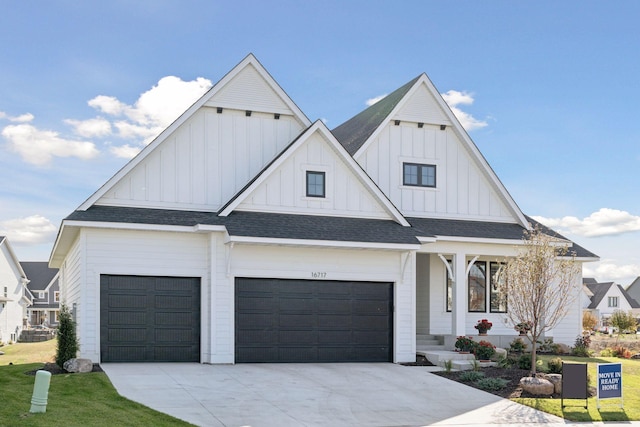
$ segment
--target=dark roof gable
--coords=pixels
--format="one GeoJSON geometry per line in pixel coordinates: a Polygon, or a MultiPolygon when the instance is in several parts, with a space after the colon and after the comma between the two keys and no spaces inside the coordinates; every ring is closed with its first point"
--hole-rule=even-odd
{"type": "Polygon", "coordinates": [[[27,286],[30,291],[34,291],[43,290],[47,287],[58,272],[58,269],[48,267],[48,262],[20,262],[21,265],[29,282],[27,286]]]}
{"type": "Polygon", "coordinates": [[[352,156],[360,149],[365,142],[389,115],[400,101],[417,81],[420,77],[420,75],[371,106],[332,130],[333,134],[336,138],[352,156]]]}

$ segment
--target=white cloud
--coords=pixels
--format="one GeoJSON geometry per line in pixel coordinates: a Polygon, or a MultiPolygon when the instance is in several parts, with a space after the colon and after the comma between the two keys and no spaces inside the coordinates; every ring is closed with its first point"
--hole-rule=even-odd
{"type": "Polygon", "coordinates": [[[384,94],[373,98],[371,98],[366,101],[366,105],[369,106],[371,106],[375,104],[388,95],[389,94],[384,94]]]}
{"type": "Polygon", "coordinates": [[[32,215],[32,216],[16,219],[8,220],[0,222],[0,235],[7,236],[11,244],[22,245],[29,245],[50,242],[55,235],[57,227],[46,218],[40,215],[32,215]]]}
{"type": "Polygon", "coordinates": [[[489,124],[485,121],[479,120],[475,118],[470,114],[461,110],[457,105],[471,105],[474,101],[473,95],[467,92],[462,92],[454,90],[449,90],[448,92],[441,94],[441,95],[461,124],[467,131],[469,131],[486,127],[489,124]]]}
{"type": "Polygon", "coordinates": [[[640,231],[640,216],[634,216],[628,212],[614,209],[602,208],[600,210],[583,219],[572,216],[567,216],[559,218],[532,217],[536,220],[560,232],[565,232],[587,237],[595,237],[611,235],[617,235],[630,232],[640,231]]]}
{"type": "Polygon", "coordinates": [[[147,91],[141,94],[136,102],[132,105],[125,104],[114,97],[101,95],[90,100],[87,104],[103,113],[113,117],[123,117],[112,124],[118,130],[118,136],[125,139],[142,139],[142,143],[147,144],[165,128],[175,120],[212,86],[211,81],[200,77],[191,81],[184,81],[174,76],[167,76],[160,79],[157,84],[147,91]]]}
{"type": "Polygon", "coordinates": [[[106,114],[114,116],[119,116],[124,112],[127,107],[127,105],[119,101],[117,98],[109,96],[100,95],[88,101],[88,105],[106,114]]]}
{"type": "Polygon", "coordinates": [[[1,111],[0,112],[0,119],[6,119],[12,122],[23,123],[31,122],[34,118],[33,114],[29,113],[27,113],[17,116],[9,116],[5,113],[1,111]]]}
{"type": "Polygon", "coordinates": [[[64,122],[74,127],[74,132],[79,135],[87,138],[96,137],[104,137],[111,134],[111,125],[109,121],[103,118],[96,118],[85,120],[80,120],[68,119],[64,122]]]}
{"type": "Polygon", "coordinates": [[[640,276],[640,265],[635,264],[619,265],[612,260],[603,260],[597,263],[587,263],[583,264],[583,277],[592,277],[602,282],[606,282],[613,281],[620,284],[624,287],[628,286],[636,277],[640,276]]]}
{"type": "Polygon", "coordinates": [[[8,125],[2,131],[2,135],[8,140],[10,149],[20,155],[25,162],[40,166],[50,163],[53,157],[75,157],[86,160],[95,157],[100,153],[92,142],[71,140],[60,137],[56,131],[40,130],[30,124],[8,125]]]}
{"type": "Polygon", "coordinates": [[[111,147],[109,151],[117,157],[121,158],[130,159],[134,157],[140,152],[141,148],[132,146],[128,144],[121,146],[111,147]]]}

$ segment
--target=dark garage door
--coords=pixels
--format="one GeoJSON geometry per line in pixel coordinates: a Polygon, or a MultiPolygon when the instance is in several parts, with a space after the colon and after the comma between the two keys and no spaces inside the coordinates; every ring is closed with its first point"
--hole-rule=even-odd
{"type": "Polygon", "coordinates": [[[390,283],[288,280],[275,279],[236,278],[235,295],[236,312],[235,359],[237,363],[250,362],[392,362],[392,341],[393,287],[390,283]]]}
{"type": "Polygon", "coordinates": [[[200,278],[123,276],[100,275],[100,330],[101,362],[200,362],[200,278]]]}

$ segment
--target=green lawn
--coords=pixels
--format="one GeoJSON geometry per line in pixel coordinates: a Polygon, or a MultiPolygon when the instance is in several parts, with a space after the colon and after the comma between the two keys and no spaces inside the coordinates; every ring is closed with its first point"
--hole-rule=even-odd
{"type": "MultiPolygon", "coordinates": [[[[596,397],[588,398],[588,409],[583,408],[584,400],[565,400],[565,405],[571,405],[561,409],[561,399],[531,398],[520,398],[512,400],[526,405],[564,418],[573,421],[640,421],[640,360],[603,357],[587,358],[562,356],[564,362],[588,363],[588,373],[590,380],[590,385],[595,387],[597,382],[596,367],[597,363],[622,363],[623,390],[624,408],[619,408],[620,399],[602,400],[600,410],[598,410],[596,397]]],[[[540,358],[544,363],[554,356],[541,356],[540,358]]]]}
{"type": "Polygon", "coordinates": [[[192,425],[119,396],[105,373],[70,374],[54,375],[51,379],[46,413],[33,414],[29,413],[35,377],[24,373],[41,367],[44,363],[33,363],[35,358],[41,362],[51,361],[55,353],[55,340],[44,343],[21,343],[0,347],[5,354],[0,357],[0,387],[2,398],[0,406],[0,424],[10,426],[111,426],[116,425],[139,426],[188,426],[192,425]]]}

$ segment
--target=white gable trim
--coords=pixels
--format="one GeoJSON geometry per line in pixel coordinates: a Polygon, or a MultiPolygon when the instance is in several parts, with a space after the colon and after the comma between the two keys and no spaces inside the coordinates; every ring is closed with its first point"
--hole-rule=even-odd
{"type": "Polygon", "coordinates": [[[21,284],[26,288],[26,284],[28,281],[25,283],[26,278],[26,274],[23,269],[20,263],[18,258],[13,250],[11,245],[9,242],[8,237],[5,236],[3,240],[0,241],[0,246],[4,245],[7,249],[12,259],[14,264],[17,268],[18,272],[22,279],[21,284]]]}
{"type": "Polygon", "coordinates": [[[304,132],[277,158],[264,170],[244,189],[220,212],[219,216],[227,216],[243,202],[247,199],[252,192],[259,186],[295,152],[297,148],[304,144],[313,133],[318,132],[327,140],[336,153],[341,157],[363,184],[382,206],[384,209],[395,221],[404,226],[411,226],[400,212],[384,194],[360,166],[348,153],[332,134],[323,122],[318,120],[304,132]]]}
{"type": "Polygon", "coordinates": [[[404,106],[421,85],[425,85],[428,90],[436,101],[450,122],[437,123],[437,124],[450,125],[455,133],[466,145],[473,159],[485,173],[490,182],[506,204],[510,210],[513,216],[517,219],[518,223],[527,229],[531,229],[529,223],[516,203],[484,157],[469,136],[435,87],[427,75],[423,73],[418,79],[412,87],[398,103],[387,117],[358,150],[354,155],[354,159],[363,154],[387,124],[404,106]]]}
{"type": "Polygon", "coordinates": [[[94,204],[114,186],[128,173],[144,160],[149,154],[199,109],[205,105],[208,101],[245,68],[250,65],[254,67],[261,76],[282,99],[294,113],[297,120],[305,127],[309,126],[311,122],[271,76],[255,57],[253,54],[249,54],[235,67],[219,81],[167,128],[163,131],[135,157],[122,168],[110,179],[91,196],[79,206],[77,210],[86,210],[94,204]]]}

